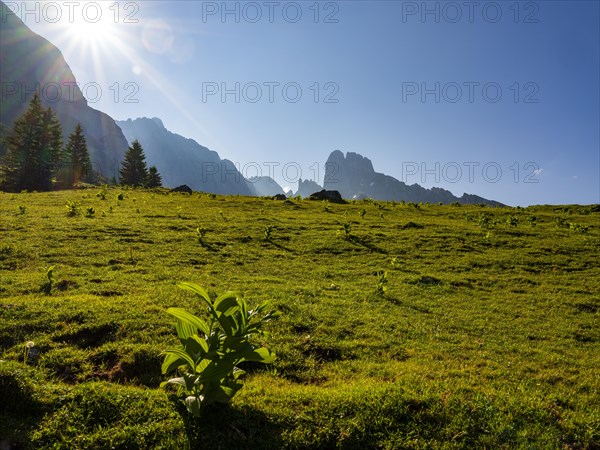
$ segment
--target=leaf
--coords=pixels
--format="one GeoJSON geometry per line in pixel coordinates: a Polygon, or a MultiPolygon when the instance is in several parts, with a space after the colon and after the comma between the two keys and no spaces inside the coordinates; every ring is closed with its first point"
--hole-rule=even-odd
{"type": "Polygon", "coordinates": [[[240,309],[240,301],[236,293],[232,292],[227,292],[220,295],[215,301],[213,306],[215,310],[222,314],[226,316],[230,316],[240,309]]]}
{"type": "Polygon", "coordinates": [[[180,320],[178,320],[176,324],[176,329],[178,337],[182,340],[184,340],[188,338],[197,333],[198,329],[194,326],[180,320]]]}
{"type": "Polygon", "coordinates": [[[257,349],[252,351],[245,355],[244,356],[243,360],[248,361],[252,361],[264,363],[266,364],[271,363],[276,359],[276,354],[264,347],[257,349]]]}
{"type": "Polygon", "coordinates": [[[168,384],[173,384],[180,385],[185,387],[186,385],[185,381],[183,377],[177,377],[179,378],[175,378],[169,379],[169,380],[162,383],[161,382],[161,386],[168,384]]]}
{"type": "Polygon", "coordinates": [[[218,381],[226,377],[229,373],[233,371],[234,363],[223,360],[217,362],[213,361],[199,374],[202,381],[218,381]]]}
{"type": "Polygon", "coordinates": [[[203,359],[197,364],[196,369],[196,373],[200,373],[205,370],[207,366],[211,363],[211,360],[209,359],[203,359]]]}
{"type": "Polygon", "coordinates": [[[166,354],[165,358],[161,367],[161,373],[164,374],[168,373],[174,370],[178,367],[182,365],[186,364],[186,361],[179,357],[175,355],[171,354],[166,354]]]}
{"type": "Polygon", "coordinates": [[[187,374],[183,374],[183,379],[185,384],[186,392],[191,393],[189,392],[193,392],[197,384],[199,384],[200,379],[198,375],[193,374],[185,373],[187,374]]]}
{"type": "Polygon", "coordinates": [[[195,370],[195,364],[192,358],[182,349],[170,349],[163,352],[168,355],[172,355],[178,358],[178,359],[182,359],[192,370],[195,370]]]}
{"type": "Polygon", "coordinates": [[[206,335],[210,335],[210,329],[206,323],[201,319],[182,308],[168,308],[167,312],[183,322],[195,327],[206,335]]]}
{"type": "Polygon", "coordinates": [[[179,288],[190,291],[198,295],[208,303],[208,306],[212,308],[212,303],[210,297],[205,289],[198,285],[193,283],[182,282],[177,284],[179,288]]]}
{"type": "Polygon", "coordinates": [[[195,397],[197,396],[188,396],[185,400],[186,407],[187,409],[193,416],[198,417],[200,416],[200,409],[201,403],[204,398],[203,396],[195,397]]]}

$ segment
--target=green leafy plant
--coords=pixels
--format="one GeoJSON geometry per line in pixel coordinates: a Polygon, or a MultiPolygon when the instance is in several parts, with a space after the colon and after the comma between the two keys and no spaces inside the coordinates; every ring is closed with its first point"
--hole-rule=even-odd
{"type": "Polygon", "coordinates": [[[176,330],[181,345],[164,351],[165,357],[162,366],[162,374],[177,372],[181,375],[162,383],[161,386],[175,385],[189,413],[199,417],[202,408],[213,403],[228,403],[242,386],[241,377],[245,372],[238,367],[243,361],[252,361],[266,364],[275,361],[275,354],[265,347],[257,347],[249,340],[254,336],[265,336],[262,326],[280,314],[273,311],[266,312],[270,302],[266,301],[253,310],[249,310],[246,301],[233,292],[227,292],[219,296],[213,301],[203,287],[190,283],[179,283],[178,287],[193,292],[208,307],[209,321],[205,321],[201,318],[181,308],[170,308],[166,311],[177,319],[176,330]]]}
{"type": "Polygon", "coordinates": [[[24,215],[26,213],[26,209],[28,209],[24,206],[19,205],[18,208],[19,208],[19,212],[18,215],[24,215]]]}
{"type": "Polygon", "coordinates": [[[119,201],[123,201],[124,199],[124,193],[119,193],[117,196],[117,200],[119,201]]]}
{"type": "Polygon", "coordinates": [[[340,225],[340,230],[339,228],[338,233],[343,234],[345,240],[347,240],[350,238],[352,229],[352,224],[348,222],[347,222],[340,225]]]}
{"type": "Polygon", "coordinates": [[[52,290],[53,284],[53,272],[55,268],[55,266],[50,266],[46,271],[46,275],[47,281],[42,285],[41,290],[43,292],[47,295],[50,295],[52,290]]]}
{"type": "Polygon", "coordinates": [[[388,276],[388,272],[386,271],[380,271],[378,272],[377,273],[378,279],[375,288],[375,294],[380,297],[384,295],[387,290],[388,276]]]}
{"type": "Polygon", "coordinates": [[[510,215],[507,219],[507,223],[512,227],[517,227],[518,225],[518,217],[510,215]]]}
{"type": "Polygon", "coordinates": [[[95,211],[93,207],[88,207],[87,209],[86,207],[86,212],[85,217],[89,218],[93,218],[95,215],[95,211]]]}
{"type": "Polygon", "coordinates": [[[77,202],[67,200],[66,204],[67,214],[68,217],[73,217],[79,215],[81,212],[80,204],[77,202]]]}
{"type": "Polygon", "coordinates": [[[564,217],[556,217],[555,220],[555,227],[558,228],[569,228],[569,224],[564,217]]]}
{"type": "Polygon", "coordinates": [[[270,241],[272,237],[273,226],[269,225],[265,225],[263,229],[263,239],[266,241],[270,241]]]}
{"type": "Polygon", "coordinates": [[[364,208],[359,211],[359,215],[364,219],[364,217],[366,214],[367,213],[366,208],[365,210],[364,208]]]}
{"type": "Polygon", "coordinates": [[[581,224],[568,222],[570,223],[568,224],[570,229],[571,230],[578,233],[584,234],[588,232],[589,227],[581,224]]]}
{"type": "Polygon", "coordinates": [[[487,230],[494,227],[495,223],[491,214],[484,213],[480,213],[479,217],[479,221],[478,221],[480,228],[487,230]]]}
{"type": "Polygon", "coordinates": [[[107,185],[105,184],[103,184],[101,188],[101,191],[96,194],[96,196],[102,200],[106,200],[107,192],[107,185]]]}
{"type": "Polygon", "coordinates": [[[531,227],[535,227],[537,224],[537,220],[538,222],[537,216],[533,215],[532,215],[528,217],[528,221],[531,227]]]}

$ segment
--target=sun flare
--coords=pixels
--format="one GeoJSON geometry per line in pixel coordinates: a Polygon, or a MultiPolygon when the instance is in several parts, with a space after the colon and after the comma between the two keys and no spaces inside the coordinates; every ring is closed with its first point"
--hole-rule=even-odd
{"type": "Polygon", "coordinates": [[[99,21],[94,23],[82,20],[76,21],[68,25],[68,32],[70,36],[81,44],[88,46],[100,46],[108,43],[115,38],[114,24],[109,21],[99,21]]]}

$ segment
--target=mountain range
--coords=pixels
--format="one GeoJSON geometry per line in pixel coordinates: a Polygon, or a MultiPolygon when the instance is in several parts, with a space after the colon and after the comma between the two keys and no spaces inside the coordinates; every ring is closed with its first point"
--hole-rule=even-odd
{"type": "MultiPolygon", "coordinates": [[[[2,99],[0,107],[0,124],[10,128],[16,119],[26,111],[33,92],[37,90],[44,105],[53,109],[62,124],[64,140],[72,132],[78,122],[82,124],[94,170],[108,179],[118,179],[118,169],[128,147],[136,138],[143,146],[148,165],[157,167],[167,188],[185,184],[194,190],[224,194],[271,196],[285,193],[280,185],[268,177],[244,178],[233,162],[221,158],[218,153],[203,146],[192,139],[170,132],[159,118],[141,118],[116,121],[108,115],[89,106],[76,82],[75,77],[59,49],[45,39],[33,32],[0,1],[3,16],[0,31],[0,83],[2,87],[2,99]]],[[[369,197],[373,199],[439,203],[482,203],[496,205],[500,203],[467,193],[458,198],[449,191],[439,188],[426,189],[416,184],[408,185],[390,176],[375,172],[369,159],[353,152],[343,153],[337,149],[328,156],[323,187],[311,180],[299,180],[296,195],[307,196],[322,189],[339,191],[344,198],[357,199],[369,197]]]]}

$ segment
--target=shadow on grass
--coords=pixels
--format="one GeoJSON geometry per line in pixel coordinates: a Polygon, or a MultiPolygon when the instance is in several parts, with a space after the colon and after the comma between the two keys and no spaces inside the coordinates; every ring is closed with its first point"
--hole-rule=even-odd
{"type": "Polygon", "coordinates": [[[219,249],[213,245],[203,240],[199,240],[199,245],[209,251],[214,252],[218,252],[219,249]]]}
{"type": "Polygon", "coordinates": [[[213,404],[205,407],[200,418],[191,416],[175,395],[170,399],[175,403],[184,423],[189,444],[191,449],[209,448],[236,449],[266,449],[271,448],[275,449],[284,447],[284,442],[281,437],[283,428],[271,420],[262,412],[247,406],[235,407],[228,404],[213,404]]]}
{"type": "Polygon", "coordinates": [[[406,308],[412,309],[421,313],[428,314],[432,314],[432,311],[428,308],[423,307],[405,302],[393,297],[387,296],[389,295],[385,295],[381,298],[397,306],[405,307],[406,308]]]}
{"type": "Polygon", "coordinates": [[[274,240],[266,240],[265,243],[270,244],[279,249],[282,250],[292,253],[296,253],[295,252],[293,249],[286,247],[283,245],[273,241],[274,240]]]}
{"type": "Polygon", "coordinates": [[[362,238],[357,236],[351,235],[347,240],[355,245],[364,247],[373,252],[376,252],[382,254],[388,254],[387,250],[381,248],[370,242],[369,238],[362,238]]]}

